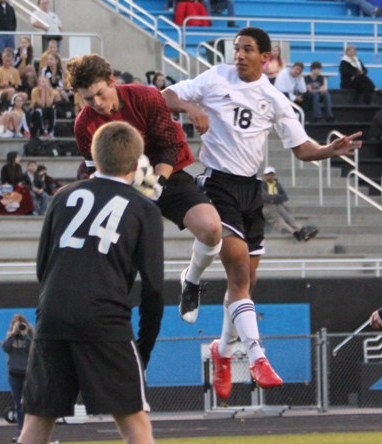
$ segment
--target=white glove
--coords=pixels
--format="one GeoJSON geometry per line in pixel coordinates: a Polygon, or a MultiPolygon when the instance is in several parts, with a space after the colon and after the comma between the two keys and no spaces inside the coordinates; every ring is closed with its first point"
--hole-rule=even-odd
{"type": "Polygon", "coordinates": [[[145,177],[140,185],[134,185],[134,187],[147,197],[156,202],[160,197],[162,193],[167,180],[164,176],[154,175],[156,174],[146,175],[145,177]]]}

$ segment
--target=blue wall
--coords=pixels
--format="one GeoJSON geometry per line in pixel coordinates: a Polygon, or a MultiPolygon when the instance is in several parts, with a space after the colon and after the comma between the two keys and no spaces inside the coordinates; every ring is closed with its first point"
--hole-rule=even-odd
{"type": "MultiPolygon", "coordinates": [[[[177,306],[166,306],[159,339],[153,352],[147,372],[148,386],[176,386],[199,385],[203,384],[202,375],[202,368],[200,347],[202,343],[208,343],[212,341],[202,337],[219,337],[222,323],[222,306],[216,305],[202,305],[198,320],[195,324],[187,324],[180,319],[177,306]]],[[[312,377],[311,362],[311,348],[309,339],[269,339],[263,343],[266,353],[272,364],[285,382],[293,383],[310,382],[312,377]]],[[[256,308],[259,318],[259,327],[261,335],[267,336],[290,335],[311,335],[310,316],[310,305],[306,303],[290,304],[257,304],[256,308]]],[[[135,332],[137,328],[138,317],[135,309],[133,317],[135,332]]]]}

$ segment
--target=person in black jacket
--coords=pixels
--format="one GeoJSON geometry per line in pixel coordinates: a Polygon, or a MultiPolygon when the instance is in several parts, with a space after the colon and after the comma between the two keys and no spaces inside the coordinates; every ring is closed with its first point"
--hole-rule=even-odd
{"type": "Polygon", "coordinates": [[[361,98],[365,104],[371,104],[375,87],[373,82],[367,75],[368,71],[360,59],[356,56],[356,48],[352,45],[348,45],[345,50],[345,53],[340,63],[339,69],[341,80],[340,86],[344,89],[354,89],[361,98]]]}
{"type": "Polygon", "coordinates": [[[94,178],[75,182],[64,187],[55,194],[46,214],[39,244],[37,260],[37,276],[42,288],[37,309],[36,330],[25,384],[24,397],[25,423],[19,441],[31,444],[48,442],[54,426],[55,418],[73,415],[74,404],[80,390],[88,414],[112,414],[122,438],[130,444],[154,444],[148,414],[149,406],[146,399],[144,370],[147,365],[159,331],[163,310],[162,292],[163,280],[163,225],[159,208],[131,185],[139,157],[143,151],[143,139],[136,129],[124,122],[109,122],[98,129],[93,137],[91,151],[97,170],[94,178]],[[131,325],[131,310],[134,303],[130,293],[138,271],[141,277],[140,321],[137,341],[135,341],[131,325]]]}
{"type": "Polygon", "coordinates": [[[15,314],[13,317],[6,337],[2,344],[3,350],[7,353],[8,357],[7,363],[8,369],[8,378],[12,393],[12,396],[16,412],[17,420],[17,427],[19,432],[21,431],[24,419],[24,414],[22,406],[22,393],[24,384],[29,353],[33,335],[33,329],[24,316],[20,314],[15,314]]]}
{"type": "MultiPolygon", "coordinates": [[[[16,31],[17,23],[16,15],[13,6],[10,5],[7,0],[0,0],[0,31],[8,31],[12,32],[16,31]]],[[[7,47],[14,49],[15,47],[15,39],[14,34],[0,34],[0,54],[7,47]]]]}
{"type": "Polygon", "coordinates": [[[314,237],[318,234],[318,229],[314,226],[304,226],[300,225],[289,211],[285,204],[288,200],[288,195],[283,187],[276,177],[276,171],[273,166],[269,166],[264,169],[264,179],[262,183],[263,213],[265,221],[278,231],[282,233],[290,233],[299,241],[307,241],[314,237]]]}

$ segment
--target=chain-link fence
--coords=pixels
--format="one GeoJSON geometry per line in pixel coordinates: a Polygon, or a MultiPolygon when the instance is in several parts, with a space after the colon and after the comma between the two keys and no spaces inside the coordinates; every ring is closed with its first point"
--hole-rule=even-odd
{"type": "MultiPolygon", "coordinates": [[[[148,398],[153,412],[178,412],[203,411],[207,414],[213,412],[237,413],[245,410],[254,411],[260,410],[265,414],[280,413],[287,409],[313,409],[324,412],[336,407],[351,408],[382,407],[382,335],[373,332],[352,334],[329,334],[323,329],[314,335],[276,336],[262,338],[262,344],[272,365],[284,380],[283,387],[271,390],[262,390],[257,388],[250,377],[247,357],[243,345],[239,342],[235,345],[232,363],[232,377],[233,387],[231,395],[227,400],[219,399],[212,386],[213,365],[210,357],[209,346],[213,337],[159,339],[147,373],[148,385],[148,398]]],[[[8,391],[0,392],[0,411],[10,421],[14,420],[11,397],[8,391]]]]}

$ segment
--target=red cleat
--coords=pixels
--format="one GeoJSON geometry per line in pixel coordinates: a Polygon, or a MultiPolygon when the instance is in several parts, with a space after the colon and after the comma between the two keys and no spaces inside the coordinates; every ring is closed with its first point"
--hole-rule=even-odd
{"type": "Polygon", "coordinates": [[[265,358],[260,358],[256,360],[254,364],[250,368],[250,373],[253,380],[257,383],[258,387],[266,389],[281,386],[283,383],[283,381],[272,368],[268,360],[264,357],[265,358]]]}
{"type": "Polygon", "coordinates": [[[216,392],[219,397],[223,399],[227,399],[230,396],[232,388],[231,375],[231,358],[221,357],[218,351],[219,340],[214,340],[210,346],[210,350],[213,363],[213,385],[216,392]]]}

